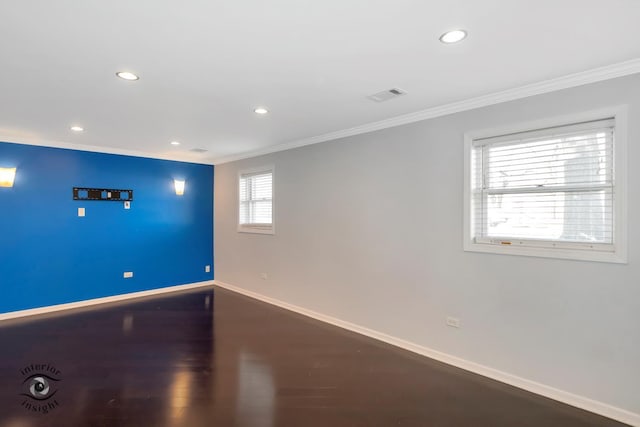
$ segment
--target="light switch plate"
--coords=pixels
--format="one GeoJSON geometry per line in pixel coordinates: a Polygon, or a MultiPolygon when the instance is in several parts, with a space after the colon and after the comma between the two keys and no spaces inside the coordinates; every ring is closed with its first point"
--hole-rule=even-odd
{"type": "Polygon", "coordinates": [[[78,217],[85,217],[85,208],[81,207],[82,208],[78,208],[78,217]]]}

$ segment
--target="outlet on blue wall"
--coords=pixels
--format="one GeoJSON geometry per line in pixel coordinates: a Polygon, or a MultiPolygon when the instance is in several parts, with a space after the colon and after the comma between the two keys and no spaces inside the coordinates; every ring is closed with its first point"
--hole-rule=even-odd
{"type": "Polygon", "coordinates": [[[0,313],[116,295],[213,279],[213,272],[205,272],[205,265],[213,265],[213,166],[171,161],[6,143],[0,143],[0,167],[18,167],[13,188],[0,188],[0,313]],[[123,202],[107,201],[73,201],[72,187],[132,189],[135,196],[128,211],[123,202]],[[187,180],[184,196],[175,195],[173,179],[187,180]],[[85,207],[86,217],[78,217],[78,210],[85,207]],[[133,278],[124,279],[123,272],[133,272],[133,278]]]}

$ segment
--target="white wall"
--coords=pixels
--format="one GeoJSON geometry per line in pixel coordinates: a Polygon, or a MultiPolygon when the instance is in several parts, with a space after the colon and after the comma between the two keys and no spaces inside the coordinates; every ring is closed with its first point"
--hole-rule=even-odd
{"type": "Polygon", "coordinates": [[[640,89],[639,74],[325,143],[216,166],[215,182],[215,264],[217,280],[407,340],[414,343],[639,414],[640,410],[640,226],[640,89]],[[546,259],[464,252],[462,246],[463,132],[576,113],[621,104],[629,104],[629,186],[628,197],[629,261],[627,265],[546,259]],[[237,233],[237,170],[269,164],[276,165],[275,188],[276,236],[237,233]],[[457,330],[444,325],[447,314],[462,318],[462,328],[457,330]],[[268,281],[260,280],[261,271],[269,274],[268,281]]]}

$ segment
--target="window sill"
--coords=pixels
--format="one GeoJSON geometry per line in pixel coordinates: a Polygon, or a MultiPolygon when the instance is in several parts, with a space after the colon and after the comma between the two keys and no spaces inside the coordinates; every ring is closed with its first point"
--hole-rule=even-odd
{"type": "Polygon", "coordinates": [[[262,234],[275,235],[275,231],[272,226],[268,228],[264,227],[257,227],[239,226],[237,230],[240,233],[262,234]]]}
{"type": "Polygon", "coordinates": [[[478,243],[471,241],[467,241],[464,246],[464,250],[470,252],[477,252],[506,255],[523,256],[573,260],[625,264],[628,262],[625,254],[619,249],[615,251],[607,251],[587,250],[563,248],[540,247],[526,246],[512,246],[484,243],[478,243]]]}

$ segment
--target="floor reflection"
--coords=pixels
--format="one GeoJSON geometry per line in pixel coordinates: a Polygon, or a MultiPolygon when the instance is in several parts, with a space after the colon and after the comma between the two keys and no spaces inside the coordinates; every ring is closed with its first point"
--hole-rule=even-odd
{"type": "Polygon", "coordinates": [[[175,373],[174,379],[172,384],[170,387],[170,405],[168,405],[169,414],[168,418],[172,421],[172,425],[179,426],[183,425],[184,412],[184,408],[188,406],[191,402],[192,386],[192,373],[188,371],[180,371],[175,373]]]}
{"type": "Polygon", "coordinates": [[[123,316],[122,328],[124,335],[128,335],[132,332],[133,328],[133,324],[134,318],[132,314],[127,314],[123,316]]]}
{"type": "Polygon", "coordinates": [[[34,427],[37,425],[34,422],[24,418],[16,417],[16,418],[7,419],[5,423],[3,423],[3,427],[34,427]]]}
{"type": "Polygon", "coordinates": [[[261,361],[260,358],[246,351],[242,351],[238,356],[239,365],[238,370],[238,381],[236,413],[236,417],[240,425],[244,425],[258,427],[272,427],[274,419],[275,397],[275,389],[273,376],[269,365],[261,361]]]}

